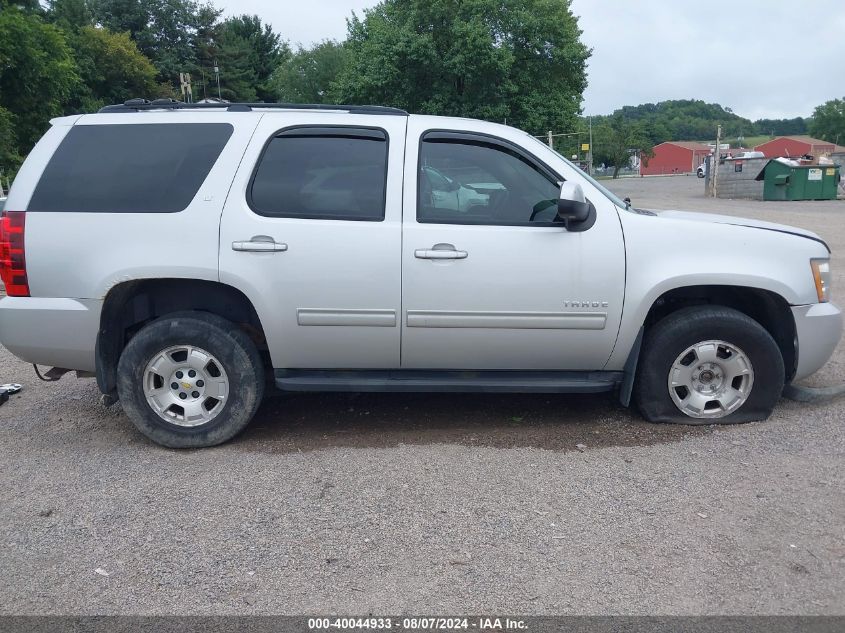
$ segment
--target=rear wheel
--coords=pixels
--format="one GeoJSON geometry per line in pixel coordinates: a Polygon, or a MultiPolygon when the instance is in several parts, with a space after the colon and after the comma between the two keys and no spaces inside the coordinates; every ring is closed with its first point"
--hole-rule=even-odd
{"type": "Polygon", "coordinates": [[[247,426],[261,402],[264,386],[264,372],[260,356],[248,336],[227,320],[212,314],[197,312],[186,312],[163,317],[146,326],[129,341],[119,360],[117,387],[124,410],[138,429],[155,442],[171,448],[193,448],[217,445],[231,439],[247,426]]]}
{"type": "Polygon", "coordinates": [[[746,315],[730,308],[714,306],[700,306],[682,309],[661,320],[646,335],[635,386],[635,397],[641,413],[649,421],[694,424],[735,423],[766,419],[771,413],[784,387],[784,366],[780,351],[770,334],[758,323],[746,315]]]}

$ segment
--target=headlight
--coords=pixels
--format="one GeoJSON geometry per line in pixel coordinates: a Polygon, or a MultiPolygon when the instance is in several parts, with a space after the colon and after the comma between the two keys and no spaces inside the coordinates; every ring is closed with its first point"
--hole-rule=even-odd
{"type": "Polygon", "coordinates": [[[815,258],[810,260],[819,302],[822,303],[830,301],[830,294],[831,278],[829,258],[815,258]]]}

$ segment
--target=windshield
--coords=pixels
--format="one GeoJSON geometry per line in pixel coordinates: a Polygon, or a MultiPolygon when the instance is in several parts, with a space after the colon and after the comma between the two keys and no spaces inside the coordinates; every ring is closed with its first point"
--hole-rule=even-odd
{"type": "Polygon", "coordinates": [[[616,205],[626,210],[629,205],[595,179],[575,165],[569,160],[558,152],[541,141],[530,135],[527,135],[531,140],[552,152],[581,174],[580,175],[588,181],[616,205]]]}

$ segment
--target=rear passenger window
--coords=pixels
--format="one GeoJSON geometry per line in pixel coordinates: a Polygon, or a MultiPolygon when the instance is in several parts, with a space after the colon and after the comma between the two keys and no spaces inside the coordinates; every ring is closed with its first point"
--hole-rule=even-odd
{"type": "Polygon", "coordinates": [[[384,219],[388,140],[385,131],[366,128],[323,127],[304,127],[289,129],[277,134],[267,145],[255,171],[248,195],[251,208],[260,215],[274,217],[347,220],[362,221],[380,221],[384,219]]]}
{"type": "Polygon", "coordinates": [[[233,133],[233,126],[221,123],[153,124],[81,125],[72,127],[48,163],[29,204],[28,211],[138,213],[168,213],[181,211],[188,207],[233,133]]]}

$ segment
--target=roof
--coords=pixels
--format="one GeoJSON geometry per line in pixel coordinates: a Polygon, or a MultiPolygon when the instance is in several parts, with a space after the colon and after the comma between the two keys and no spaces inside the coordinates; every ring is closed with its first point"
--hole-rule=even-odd
{"type": "Polygon", "coordinates": [[[834,143],[811,137],[807,135],[791,135],[787,136],[783,136],[777,137],[774,140],[784,139],[782,138],[792,139],[797,141],[806,143],[810,145],[834,145],[834,143]]]}
{"type": "Polygon", "coordinates": [[[791,140],[806,144],[812,147],[827,146],[832,146],[834,152],[845,152],[845,147],[837,145],[835,143],[814,138],[807,135],[790,135],[788,136],[779,136],[774,138],[769,141],[760,144],[755,147],[757,147],[778,141],[787,140],[791,140]]]}
{"type": "Polygon", "coordinates": [[[668,144],[678,146],[687,149],[695,151],[706,151],[708,152],[712,149],[708,146],[699,142],[693,141],[667,141],[658,145],[668,144]]]}

